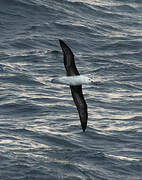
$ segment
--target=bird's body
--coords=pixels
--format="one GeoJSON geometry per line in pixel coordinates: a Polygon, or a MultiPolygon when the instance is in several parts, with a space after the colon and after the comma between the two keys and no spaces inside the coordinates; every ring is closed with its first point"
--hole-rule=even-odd
{"type": "Polygon", "coordinates": [[[93,83],[91,79],[92,78],[90,78],[86,76],[80,75],[76,75],[78,76],[65,76],[52,79],[52,82],[55,83],[65,84],[73,86],[81,85],[85,84],[89,84],[93,83]]]}

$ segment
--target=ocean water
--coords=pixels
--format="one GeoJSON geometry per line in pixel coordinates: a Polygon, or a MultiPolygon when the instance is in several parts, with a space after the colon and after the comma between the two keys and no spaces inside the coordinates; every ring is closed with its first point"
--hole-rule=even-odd
{"type": "Polygon", "coordinates": [[[0,0],[0,180],[93,180],[142,180],[142,2],[138,0],[54,0],[0,0]],[[65,85],[55,84],[50,83],[52,78],[66,75],[63,63],[63,55],[58,40],[61,39],[71,48],[75,55],[76,65],[81,75],[93,76],[97,83],[95,86],[83,85],[83,91],[88,107],[89,118],[88,119],[88,126],[85,133],[82,132],[77,110],[72,99],[69,87],[65,85]]]}

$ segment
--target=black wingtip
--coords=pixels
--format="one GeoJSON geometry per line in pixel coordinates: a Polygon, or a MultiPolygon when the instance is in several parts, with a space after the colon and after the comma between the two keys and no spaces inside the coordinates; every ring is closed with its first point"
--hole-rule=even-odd
{"type": "Polygon", "coordinates": [[[83,129],[83,132],[85,132],[85,129],[83,129]]]}
{"type": "Polygon", "coordinates": [[[83,132],[85,132],[86,128],[87,127],[82,127],[83,132]]]}
{"type": "Polygon", "coordinates": [[[59,39],[59,41],[60,45],[65,44],[62,40],[59,39]]]}
{"type": "Polygon", "coordinates": [[[64,41],[59,39],[59,42],[62,49],[64,51],[66,47],[70,52],[72,50],[66,45],[64,41]]]}
{"type": "Polygon", "coordinates": [[[64,47],[68,46],[64,43],[65,42],[59,39],[60,47],[61,45],[62,50],[64,50],[64,47]]]}
{"type": "Polygon", "coordinates": [[[85,124],[81,123],[82,128],[83,132],[85,132],[87,125],[88,124],[85,124]]]}
{"type": "MultiPolygon", "coordinates": [[[[65,53],[66,57],[67,55],[72,56],[72,61],[75,61],[73,60],[74,56],[73,53],[66,43],[62,40],[59,39],[60,47],[61,45],[62,51],[65,53]]],[[[71,61],[70,59],[69,61],[71,61]]]]}

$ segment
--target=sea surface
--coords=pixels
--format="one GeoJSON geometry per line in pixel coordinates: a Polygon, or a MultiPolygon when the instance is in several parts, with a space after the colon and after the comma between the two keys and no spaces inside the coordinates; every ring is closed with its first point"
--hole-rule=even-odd
{"type": "Polygon", "coordinates": [[[142,0],[26,0],[0,0],[0,180],[142,180],[142,0]],[[52,78],[64,76],[65,72],[63,61],[63,55],[59,43],[59,39],[63,40],[72,50],[75,56],[76,65],[81,75],[86,75],[94,78],[96,85],[83,85],[83,90],[84,96],[88,105],[88,126],[85,133],[82,132],[78,113],[72,99],[69,86],[51,83],[52,78]]]}

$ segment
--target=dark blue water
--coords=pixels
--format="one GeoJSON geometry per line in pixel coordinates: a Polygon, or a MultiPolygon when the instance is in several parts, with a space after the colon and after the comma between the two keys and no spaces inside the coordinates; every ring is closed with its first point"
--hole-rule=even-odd
{"type": "Polygon", "coordinates": [[[0,180],[7,180],[106,180],[142,180],[142,2],[139,0],[87,0],[19,0],[0,0],[0,180]],[[50,82],[52,78],[65,75],[65,71],[63,63],[63,56],[59,44],[58,39],[64,40],[71,48],[75,55],[76,64],[80,73],[93,76],[97,82],[97,86],[83,86],[83,90],[88,106],[88,110],[89,116],[87,129],[85,133],[82,132],[77,111],[71,96],[69,87],[64,85],[54,84],[50,82]]]}

